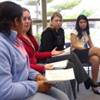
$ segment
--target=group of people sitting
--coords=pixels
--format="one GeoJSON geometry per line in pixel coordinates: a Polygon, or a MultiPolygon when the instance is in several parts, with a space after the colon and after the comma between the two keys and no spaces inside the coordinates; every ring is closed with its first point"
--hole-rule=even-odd
{"type": "Polygon", "coordinates": [[[83,15],[81,15],[77,18],[75,30],[72,31],[71,36],[71,53],[66,55],[58,56],[56,56],[60,54],[63,52],[64,48],[65,41],[64,36],[64,31],[62,27],[62,17],[60,13],[58,12],[53,13],[51,17],[50,24],[50,26],[45,29],[41,35],[41,42],[40,47],[38,44],[35,38],[32,33],[32,21],[30,13],[28,9],[24,8],[23,8],[19,5],[13,2],[7,1],[5,1],[0,3],[0,96],[1,100],[74,100],[74,97],[73,99],[70,93],[69,96],[67,91],[66,90],[67,86],[70,86],[69,82],[73,83],[73,79],[72,81],[58,82],[55,84],[51,84],[46,82],[45,74],[45,70],[52,70],[53,68],[52,64],[49,63],[53,62],[60,61],[67,59],[68,59],[68,63],[65,68],[73,68],[74,70],[75,78],[78,83],[79,84],[83,82],[84,82],[86,89],[89,89],[91,85],[93,93],[100,94],[98,88],[100,85],[99,81],[97,83],[99,65],[100,63],[100,52],[99,54],[100,49],[94,46],[90,38],[89,25],[87,18],[83,15]],[[90,62],[92,66],[92,78],[90,78],[84,69],[81,63],[84,59],[84,62],[90,62]],[[88,43],[89,47],[85,47],[88,43]]]}
{"type": "MultiPolygon", "coordinates": [[[[84,80],[80,78],[86,78],[84,70],[82,66],[82,63],[90,63],[92,67],[92,80],[95,82],[97,82],[99,69],[100,61],[100,48],[94,46],[91,39],[90,34],[89,27],[89,23],[87,17],[84,15],[79,15],[76,21],[75,29],[73,30],[72,31],[70,36],[71,42],[71,52],[70,57],[74,52],[74,56],[76,55],[76,57],[73,57],[68,58],[69,55],[65,55],[67,56],[63,59],[68,59],[70,61],[74,64],[74,71],[76,78],[77,82],[80,83],[78,80],[78,78],[82,80],[81,82],[85,82],[85,85],[87,89],[90,87],[89,82],[85,81],[82,81],[84,80]],[[84,72],[83,76],[79,76],[83,73],[84,72]],[[77,61],[75,60],[76,58],[77,60],[77,61]]],[[[65,43],[64,36],[64,31],[62,27],[62,17],[60,13],[58,12],[54,12],[52,16],[50,21],[50,26],[44,30],[41,36],[40,52],[41,51],[50,51],[54,49],[55,47],[58,50],[63,50],[64,48],[65,43]]],[[[100,94],[100,90],[97,88],[92,87],[93,92],[97,94],[100,94]]],[[[100,84],[99,82],[96,84],[100,84]]]]}

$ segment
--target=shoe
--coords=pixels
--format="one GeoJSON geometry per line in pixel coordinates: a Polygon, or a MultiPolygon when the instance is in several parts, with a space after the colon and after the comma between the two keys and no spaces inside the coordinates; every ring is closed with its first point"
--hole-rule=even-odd
{"type": "Polygon", "coordinates": [[[91,86],[89,81],[87,79],[84,83],[85,88],[87,89],[91,88],[89,87],[91,86]]]}
{"type": "Polygon", "coordinates": [[[99,87],[100,86],[100,82],[96,82],[92,80],[90,82],[91,87],[99,87]]]}
{"type": "Polygon", "coordinates": [[[91,85],[91,87],[99,87],[100,86],[100,82],[94,82],[92,79],[88,78],[84,83],[86,89],[89,89],[91,85]]]}
{"type": "Polygon", "coordinates": [[[98,90],[96,89],[98,88],[92,88],[92,91],[96,94],[100,95],[100,91],[98,90]]]}

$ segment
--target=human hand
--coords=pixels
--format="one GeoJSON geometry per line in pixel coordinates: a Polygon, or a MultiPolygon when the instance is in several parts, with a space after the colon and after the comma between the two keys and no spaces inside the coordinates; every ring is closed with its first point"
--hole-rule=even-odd
{"type": "Polygon", "coordinates": [[[45,81],[46,79],[43,75],[39,74],[36,76],[36,81],[45,81]]]}
{"type": "Polygon", "coordinates": [[[46,70],[50,70],[53,69],[53,64],[45,64],[44,66],[46,70]]]}
{"type": "Polygon", "coordinates": [[[41,92],[49,92],[47,91],[51,88],[51,84],[47,83],[44,81],[37,81],[38,85],[38,91],[41,92]]]}
{"type": "Polygon", "coordinates": [[[55,56],[60,54],[64,52],[63,50],[58,51],[58,49],[57,51],[55,47],[51,52],[52,56],[55,56]]]}

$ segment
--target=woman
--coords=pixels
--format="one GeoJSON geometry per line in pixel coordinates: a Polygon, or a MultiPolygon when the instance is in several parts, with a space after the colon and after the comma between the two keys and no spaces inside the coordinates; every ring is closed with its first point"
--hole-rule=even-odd
{"type": "Polygon", "coordinates": [[[45,80],[44,76],[32,69],[30,69],[29,61],[28,56],[23,46],[21,41],[16,37],[18,33],[20,33],[23,26],[22,19],[22,14],[23,10],[22,7],[17,4],[14,3],[9,1],[4,1],[6,2],[0,2],[0,48],[1,46],[0,51],[0,100],[39,100],[69,100],[67,96],[64,93],[57,89],[52,87],[51,84],[46,83],[45,80]]]}
{"type": "MultiPolygon", "coordinates": [[[[51,57],[51,52],[54,52],[54,50],[50,52],[41,52],[37,51],[39,50],[39,48],[38,44],[35,38],[32,34],[31,25],[32,27],[31,22],[31,18],[29,10],[25,8],[23,8],[23,32],[20,34],[18,34],[18,38],[21,39],[27,52],[29,56],[31,67],[32,68],[40,72],[41,73],[45,73],[46,67],[45,69],[45,65],[48,65],[43,63],[42,64],[38,64],[38,61],[46,61],[47,58],[51,58],[52,56],[51,57]]],[[[71,86],[69,81],[65,81],[67,82],[59,82],[56,84],[57,88],[61,89],[62,90],[67,94],[68,94],[70,100],[74,100],[72,91],[71,86]]],[[[55,52],[57,52],[56,49],[55,52]]]]}
{"type": "MultiPolygon", "coordinates": [[[[35,55],[34,57],[35,53],[40,53],[41,53],[42,58],[43,58],[42,53],[44,53],[46,52],[38,52],[38,46],[36,46],[37,42],[35,40],[34,36],[32,35],[32,31],[30,31],[31,25],[31,19],[29,10],[28,10],[24,8],[23,11],[23,33],[18,35],[19,38],[23,41],[24,45],[25,48],[28,54],[30,59],[31,59],[30,64],[31,62],[31,66],[35,64],[35,65],[37,65],[36,61],[34,64],[34,60],[32,63],[32,58],[33,59],[37,59],[35,55]],[[27,39],[25,38],[26,36],[27,38],[27,39]],[[34,50],[35,47],[35,52],[34,50]],[[30,43],[31,41],[31,45],[30,43]]],[[[98,85],[92,82],[90,82],[90,79],[84,70],[81,66],[81,65],[78,59],[75,54],[72,53],[72,54],[68,56],[68,55],[66,56],[54,58],[53,59],[59,59],[57,60],[67,59],[67,58],[72,62],[74,62],[74,66],[73,64],[69,62],[67,67],[73,67],[74,69],[75,74],[76,78],[76,81],[77,79],[78,83],[85,82],[85,81],[91,85],[94,86],[98,86],[98,85]]],[[[51,57],[50,62],[54,61],[52,59],[51,57]]],[[[41,58],[39,55],[39,54],[37,55],[38,59],[39,57],[41,58]]]]}
{"type": "Polygon", "coordinates": [[[27,10],[29,9],[23,8],[23,32],[22,33],[18,35],[18,39],[19,38],[23,41],[24,45],[25,48],[28,53],[30,59],[31,67],[32,68],[40,72],[40,73],[44,73],[45,71],[45,69],[53,69],[52,65],[51,64],[47,64],[41,65],[43,64],[37,64],[37,62],[45,60],[48,58],[52,58],[51,57],[59,54],[63,52],[62,51],[58,51],[54,49],[50,52],[39,52],[39,46],[35,38],[32,34],[31,23],[32,25],[31,17],[30,16],[30,12],[27,10]]]}
{"type": "MultiPolygon", "coordinates": [[[[72,49],[77,55],[80,59],[82,63],[83,62],[90,62],[92,66],[92,77],[94,81],[97,81],[99,68],[100,62],[100,49],[96,47],[95,48],[93,44],[90,36],[89,25],[87,17],[84,15],[79,15],[77,19],[76,24],[75,30],[71,33],[71,37],[72,49]]],[[[96,92],[94,88],[93,87],[93,91],[96,92]]],[[[99,92],[98,94],[100,94],[99,92]]]]}
{"type": "MultiPolygon", "coordinates": [[[[46,51],[51,51],[52,49],[57,48],[61,50],[64,48],[64,32],[62,28],[61,29],[62,25],[62,17],[60,13],[56,12],[51,16],[50,26],[44,30],[41,36],[41,38],[40,51],[44,51],[48,50],[46,51]],[[61,37],[61,39],[58,38],[61,37]]],[[[87,77],[83,75],[87,75],[84,73],[86,73],[82,67],[82,66],[79,60],[74,52],[70,53],[72,54],[62,57],[64,59],[66,58],[70,60],[68,61],[71,61],[74,65],[73,67],[76,78],[76,79],[78,83],[85,82],[85,85],[87,89],[89,88],[89,84],[87,83],[90,83],[84,80],[84,79],[87,77]],[[80,79],[81,81],[81,82],[79,81],[80,79]],[[85,74],[82,74],[83,73],[85,74]]],[[[97,59],[97,66],[98,64],[98,58],[94,58],[97,59]]],[[[73,43],[77,44],[74,42],[73,42],[73,43]]],[[[98,50],[97,52],[99,52],[98,50]]]]}
{"type": "Polygon", "coordinates": [[[43,32],[41,36],[41,40],[40,44],[41,42],[40,47],[40,51],[50,51],[54,49],[55,48],[58,50],[63,50],[64,48],[65,41],[64,36],[64,31],[62,27],[61,29],[62,23],[62,15],[58,12],[54,12],[52,16],[51,15],[50,26],[46,28],[43,32]]]}

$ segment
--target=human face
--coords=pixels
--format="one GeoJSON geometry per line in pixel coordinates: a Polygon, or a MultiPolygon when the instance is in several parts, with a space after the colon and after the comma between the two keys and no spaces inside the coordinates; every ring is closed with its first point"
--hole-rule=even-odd
{"type": "Polygon", "coordinates": [[[30,13],[28,11],[24,11],[23,14],[23,32],[26,33],[28,32],[31,26],[31,20],[30,13]]]}
{"type": "Polygon", "coordinates": [[[57,29],[61,28],[62,24],[62,19],[60,17],[56,16],[52,19],[51,23],[54,28],[57,29]]]}
{"type": "Polygon", "coordinates": [[[82,30],[86,29],[87,25],[87,21],[83,19],[82,18],[79,22],[79,26],[82,30]]]}

